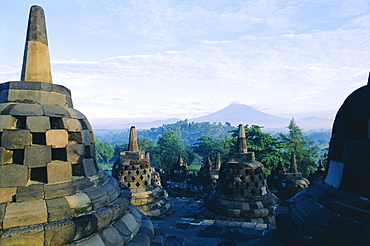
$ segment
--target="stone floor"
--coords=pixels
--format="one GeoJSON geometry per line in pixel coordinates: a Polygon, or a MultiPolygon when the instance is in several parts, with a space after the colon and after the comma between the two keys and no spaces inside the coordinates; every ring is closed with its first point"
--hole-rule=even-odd
{"type": "Polygon", "coordinates": [[[153,246],[166,246],[189,245],[187,246],[198,245],[206,246],[210,245],[225,246],[264,245],[263,241],[261,241],[261,237],[267,234],[269,235],[274,233],[274,231],[256,226],[246,222],[228,222],[217,220],[200,220],[194,218],[194,214],[199,211],[203,204],[202,201],[191,199],[193,198],[171,198],[176,210],[172,214],[168,213],[159,217],[150,217],[155,227],[155,236],[153,246]]]}

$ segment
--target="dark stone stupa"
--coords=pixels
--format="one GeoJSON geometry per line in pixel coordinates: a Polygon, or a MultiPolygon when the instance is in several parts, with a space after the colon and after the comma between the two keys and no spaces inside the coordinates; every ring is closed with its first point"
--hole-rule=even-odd
{"type": "Polygon", "coordinates": [[[293,245],[370,245],[370,128],[370,77],[367,85],[358,89],[348,96],[339,110],[334,122],[328,157],[328,167],[325,177],[316,181],[314,185],[305,189],[289,200],[287,204],[279,207],[280,212],[277,218],[279,234],[286,244],[293,245]]]}
{"type": "Polygon", "coordinates": [[[275,223],[274,215],[278,200],[271,192],[268,188],[267,184],[265,171],[263,165],[255,160],[254,152],[248,152],[244,127],[244,125],[240,124],[237,145],[237,151],[230,153],[229,161],[221,166],[217,188],[205,201],[205,209],[202,211],[205,217],[213,219],[232,220],[250,222],[257,224],[263,224],[267,226],[273,226],[275,223]]]}

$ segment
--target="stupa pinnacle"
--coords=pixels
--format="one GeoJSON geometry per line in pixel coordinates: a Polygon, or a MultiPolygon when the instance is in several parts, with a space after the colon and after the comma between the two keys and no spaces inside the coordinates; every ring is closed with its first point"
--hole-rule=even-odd
{"type": "Polygon", "coordinates": [[[45,82],[52,83],[52,78],[47,36],[45,20],[44,12],[42,8],[35,5],[31,7],[26,38],[26,42],[24,52],[24,56],[22,69],[21,76],[21,81],[30,81],[45,82]]]}
{"type": "Polygon", "coordinates": [[[32,6],[30,12],[21,81],[6,82],[0,85],[0,239],[0,245],[110,245],[126,245],[132,242],[136,245],[150,245],[154,231],[152,223],[130,203],[131,194],[128,188],[118,183],[115,179],[99,169],[97,165],[93,130],[85,116],[73,108],[70,91],[63,86],[52,84],[43,9],[38,6],[32,6]]]}

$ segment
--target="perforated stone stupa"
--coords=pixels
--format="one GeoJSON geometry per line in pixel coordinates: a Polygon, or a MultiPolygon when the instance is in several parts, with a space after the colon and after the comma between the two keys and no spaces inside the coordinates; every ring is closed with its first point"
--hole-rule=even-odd
{"type": "Polygon", "coordinates": [[[229,161],[221,166],[217,188],[205,201],[205,207],[203,214],[208,218],[242,221],[268,225],[272,227],[275,223],[274,213],[276,208],[277,199],[268,188],[267,184],[265,171],[263,165],[255,160],[254,152],[248,152],[244,125],[240,124],[239,128],[237,144],[237,151],[230,153],[229,161]]]}
{"type": "Polygon", "coordinates": [[[370,245],[370,128],[370,77],[367,85],[358,89],[348,96],[339,110],[334,121],[328,156],[328,169],[325,177],[306,189],[294,196],[286,206],[282,206],[277,218],[279,235],[284,239],[286,244],[293,245],[370,245]]]}
{"type": "Polygon", "coordinates": [[[168,198],[167,192],[160,186],[160,178],[158,174],[151,165],[149,160],[145,158],[145,153],[139,150],[137,139],[136,128],[132,125],[130,132],[128,151],[124,151],[120,153],[120,157],[114,164],[112,171],[112,175],[120,182],[128,186],[132,193],[132,203],[141,211],[145,214],[151,216],[159,216],[169,211],[172,205],[168,198]]]}
{"type": "Polygon", "coordinates": [[[44,13],[40,6],[32,6],[30,11],[22,71],[20,81],[12,81],[0,84],[0,135],[1,139],[0,150],[0,245],[128,245],[149,245],[153,236],[153,226],[149,219],[141,213],[130,203],[131,194],[128,188],[118,183],[115,179],[99,169],[96,161],[93,131],[85,116],[73,108],[70,91],[64,86],[53,84],[48,49],[44,13]]]}

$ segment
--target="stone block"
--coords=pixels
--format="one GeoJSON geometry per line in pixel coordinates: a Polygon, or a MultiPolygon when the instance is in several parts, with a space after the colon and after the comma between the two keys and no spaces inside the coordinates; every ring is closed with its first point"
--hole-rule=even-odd
{"type": "Polygon", "coordinates": [[[81,215],[86,214],[92,211],[92,204],[90,198],[84,193],[77,193],[77,194],[65,197],[71,209],[71,216],[77,216],[81,215]]]}
{"type": "Polygon", "coordinates": [[[12,158],[13,152],[9,150],[7,150],[3,147],[0,147],[0,165],[7,164],[13,163],[12,162],[12,158]]]}
{"type": "Polygon", "coordinates": [[[66,198],[62,197],[58,197],[60,198],[56,198],[47,200],[46,201],[48,212],[48,220],[49,222],[53,221],[57,221],[70,218],[71,214],[71,210],[67,201],[66,198]]]}
{"type": "Polygon", "coordinates": [[[82,140],[85,145],[90,145],[91,141],[90,136],[90,130],[84,130],[80,133],[82,133],[82,140]]]}
{"type": "Polygon", "coordinates": [[[69,144],[66,146],[67,160],[73,164],[78,163],[82,163],[83,158],[85,154],[85,146],[82,144],[69,144]]]}
{"type": "Polygon", "coordinates": [[[17,188],[15,187],[11,187],[13,188],[0,188],[0,192],[1,196],[0,197],[0,204],[5,203],[11,202],[13,201],[13,197],[16,193],[17,192],[17,188]]]}
{"type": "Polygon", "coordinates": [[[39,200],[44,198],[44,191],[43,187],[45,187],[41,184],[35,184],[33,185],[23,186],[17,187],[17,193],[15,196],[15,201],[18,202],[30,201],[35,200],[39,200]]]}
{"type": "Polygon", "coordinates": [[[113,216],[113,212],[110,208],[106,207],[104,207],[95,212],[94,214],[97,219],[97,224],[98,230],[100,230],[108,226],[112,221],[113,216]]]}
{"type": "Polygon", "coordinates": [[[71,118],[79,119],[83,119],[86,118],[82,113],[72,108],[65,108],[69,113],[71,118]]]}
{"type": "Polygon", "coordinates": [[[28,181],[28,169],[27,167],[23,165],[13,164],[10,164],[6,165],[0,166],[0,188],[7,188],[21,186],[26,186],[28,181]]]}
{"type": "Polygon", "coordinates": [[[68,96],[66,96],[66,98],[67,106],[65,107],[73,108],[73,105],[72,98],[68,96]]]}
{"type": "Polygon", "coordinates": [[[0,115],[0,132],[1,132],[5,129],[15,129],[16,127],[16,125],[17,119],[10,115],[0,115]]]}
{"type": "Polygon", "coordinates": [[[47,179],[48,183],[64,182],[73,180],[72,179],[72,169],[71,164],[70,162],[54,161],[52,162],[47,164],[47,179]]]}
{"type": "Polygon", "coordinates": [[[340,184],[341,184],[343,175],[344,163],[336,161],[331,160],[329,166],[329,168],[328,173],[325,179],[325,183],[335,188],[339,188],[340,184]]]}
{"type": "Polygon", "coordinates": [[[69,112],[65,109],[65,107],[54,105],[43,105],[44,114],[45,116],[54,117],[70,117],[70,116],[69,112]]]}
{"type": "Polygon", "coordinates": [[[75,243],[76,246],[90,246],[92,245],[101,246],[105,245],[103,240],[101,238],[99,234],[96,234],[94,235],[82,240],[75,243]]]}
{"type": "Polygon", "coordinates": [[[43,93],[47,93],[46,92],[34,90],[23,90],[13,89],[8,91],[8,94],[6,99],[5,102],[14,103],[30,104],[34,103],[34,105],[40,104],[41,102],[41,98],[43,93]]]}
{"type": "Polygon", "coordinates": [[[86,193],[90,199],[93,205],[93,210],[96,210],[110,203],[110,198],[105,191],[105,190],[100,187],[98,187],[91,190],[87,191],[86,192],[86,193]]]}
{"type": "Polygon", "coordinates": [[[342,161],[344,164],[345,168],[347,168],[355,170],[360,171],[364,170],[370,161],[370,140],[346,140],[344,144],[342,161]]]}
{"type": "Polygon", "coordinates": [[[4,130],[3,135],[2,133],[1,140],[2,146],[6,148],[7,149],[24,149],[25,147],[26,146],[31,145],[32,141],[32,136],[29,130],[4,130]]]}
{"type": "Polygon", "coordinates": [[[55,84],[52,84],[52,91],[58,93],[64,94],[70,97],[71,97],[71,93],[69,89],[64,86],[55,84]]]}
{"type": "Polygon", "coordinates": [[[3,89],[11,89],[30,90],[34,90],[51,91],[52,85],[51,83],[42,82],[26,81],[11,81],[6,83],[5,82],[3,89]]]}
{"type": "MultiPolygon", "coordinates": [[[[45,190],[44,193],[45,199],[51,199],[59,197],[69,196],[75,194],[76,192],[76,186],[68,186],[70,187],[61,188],[53,190],[45,190]]],[[[72,184],[69,182],[63,182],[65,183],[72,184]]]]}
{"type": "Polygon", "coordinates": [[[42,225],[31,225],[33,226],[28,226],[25,228],[13,228],[5,232],[0,239],[0,245],[25,245],[44,246],[44,226],[42,225]]]}
{"type": "Polygon", "coordinates": [[[39,224],[47,222],[47,209],[45,200],[38,200],[36,201],[19,202],[13,203],[9,203],[6,209],[6,213],[3,220],[3,228],[6,229],[14,227],[26,226],[39,224]]]}
{"type": "Polygon", "coordinates": [[[93,129],[89,121],[85,118],[83,119],[82,120],[86,126],[88,130],[92,131],[93,129]]]}
{"type": "Polygon", "coordinates": [[[62,118],[64,125],[67,130],[71,132],[80,132],[82,128],[80,123],[78,119],[68,118],[62,118]]]}
{"type": "Polygon", "coordinates": [[[72,218],[71,220],[74,222],[75,226],[75,237],[74,239],[76,240],[90,236],[93,233],[97,231],[97,219],[94,215],[90,214],[88,215],[86,215],[72,218]]]}
{"type": "Polygon", "coordinates": [[[40,99],[41,97],[41,101],[40,103],[44,105],[55,105],[65,107],[67,107],[67,96],[63,94],[52,92],[41,92],[40,99]]]}
{"type": "Polygon", "coordinates": [[[54,129],[52,130],[47,130],[46,133],[46,145],[48,145],[52,147],[53,148],[64,148],[68,143],[68,131],[64,129],[54,129]]]}
{"type": "Polygon", "coordinates": [[[84,171],[86,176],[90,176],[98,174],[97,173],[97,171],[95,167],[94,160],[95,159],[90,158],[88,159],[83,159],[83,165],[84,171]]]}
{"type": "Polygon", "coordinates": [[[32,104],[16,104],[12,109],[10,112],[11,115],[22,116],[39,116],[43,115],[42,105],[32,104]]]}
{"type": "Polygon", "coordinates": [[[92,158],[95,159],[96,159],[96,151],[95,144],[90,144],[90,153],[92,158]]]}
{"type": "Polygon", "coordinates": [[[48,163],[51,162],[51,146],[39,145],[33,145],[31,146],[27,146],[25,147],[24,156],[24,165],[26,165],[29,167],[42,167],[47,166],[48,163]]]}
{"type": "Polygon", "coordinates": [[[44,133],[47,130],[51,130],[49,117],[43,116],[28,116],[26,120],[26,124],[28,129],[32,132],[44,133]]]}
{"type": "Polygon", "coordinates": [[[103,231],[99,232],[99,234],[104,243],[104,245],[123,245],[123,239],[122,237],[117,230],[117,229],[112,226],[107,226],[103,231]]]}
{"type": "Polygon", "coordinates": [[[49,223],[45,225],[45,245],[56,246],[62,245],[66,245],[71,242],[73,241],[75,234],[75,226],[74,224],[71,220],[67,219],[69,220],[64,220],[62,221],[49,223]]]}

